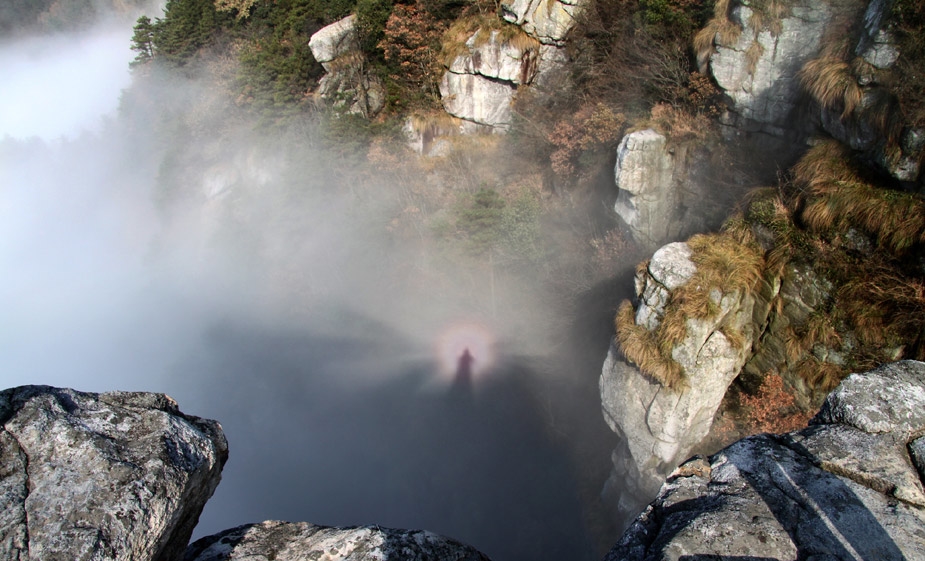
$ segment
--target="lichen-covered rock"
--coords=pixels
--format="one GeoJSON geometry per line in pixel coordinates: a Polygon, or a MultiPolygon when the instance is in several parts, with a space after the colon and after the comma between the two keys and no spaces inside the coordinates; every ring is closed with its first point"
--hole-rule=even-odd
{"type": "Polygon", "coordinates": [[[568,33],[575,26],[575,18],[586,2],[582,0],[510,0],[502,3],[501,8],[504,19],[519,26],[529,34],[545,44],[562,45],[568,33]]]}
{"type": "Polygon", "coordinates": [[[396,530],[374,526],[338,528],[318,526],[307,523],[291,523],[276,521],[267,521],[261,523],[242,526],[200,539],[188,548],[184,561],[255,561],[259,560],[302,561],[321,559],[332,561],[344,560],[355,561],[488,561],[488,558],[470,546],[425,531],[396,530]]]}
{"type": "Polygon", "coordinates": [[[678,223],[675,216],[678,199],[674,186],[674,158],[666,149],[667,139],[652,128],[628,133],[622,140],[617,150],[617,158],[614,171],[618,193],[614,209],[630,229],[634,239],[645,246],[656,246],[677,232],[678,223]]]}
{"type": "MultiPolygon", "coordinates": [[[[686,319],[686,336],[672,349],[672,356],[681,366],[685,375],[685,388],[668,389],[623,359],[615,345],[611,345],[600,377],[600,391],[604,417],[610,428],[622,437],[635,469],[627,469],[622,461],[615,463],[611,478],[622,483],[611,488],[624,487],[630,496],[651,498],[669,473],[691,453],[710,431],[713,419],[731,382],[738,374],[748,355],[754,333],[752,321],[754,298],[738,290],[716,295],[717,314],[708,319],[686,319]],[[737,348],[723,333],[726,328],[741,333],[744,343],[737,348]]],[[[687,284],[694,276],[697,266],[690,260],[691,250],[684,242],[674,242],[656,251],[647,268],[636,277],[636,290],[639,301],[635,316],[635,323],[651,331],[662,321],[672,291],[687,284]]],[[[620,497],[615,500],[624,504],[622,515],[642,506],[620,497]]]]}
{"type": "Polygon", "coordinates": [[[26,561],[113,559],[167,561],[178,558],[184,551],[204,505],[217,486],[227,454],[227,443],[218,423],[182,414],[173,399],[159,394],[120,392],[96,394],[39,386],[25,386],[0,392],[0,492],[0,559],[26,561]]]}
{"type": "Polygon", "coordinates": [[[925,430],[920,416],[911,413],[920,392],[925,392],[925,362],[903,361],[867,374],[853,375],[827,399],[824,409],[807,429],[780,436],[762,435],[745,438],[705,460],[698,457],[679,467],[662,488],[656,500],[639,517],[605,559],[624,561],[735,558],[791,560],[804,559],[855,559],[904,560],[925,558],[925,510],[921,509],[922,481],[910,453],[917,441],[907,444],[910,429],[916,434],[925,430]],[[893,386],[901,389],[891,395],[899,399],[912,398],[909,406],[885,407],[882,400],[891,394],[893,386]],[[880,412],[875,420],[862,412],[868,404],[880,412]]]}
{"type": "Polygon", "coordinates": [[[709,68],[717,83],[732,99],[731,116],[726,123],[744,131],[759,131],[779,136],[794,128],[793,116],[801,95],[797,74],[806,63],[817,55],[826,26],[832,19],[832,9],[827,3],[808,0],[796,0],[792,5],[789,13],[780,19],[780,33],[773,33],[770,29],[753,27],[753,23],[767,18],[753,18],[754,10],[749,0],[734,0],[729,12],[729,21],[742,30],[734,44],[722,44],[718,36],[714,42],[715,50],[709,60],[709,68]]]}

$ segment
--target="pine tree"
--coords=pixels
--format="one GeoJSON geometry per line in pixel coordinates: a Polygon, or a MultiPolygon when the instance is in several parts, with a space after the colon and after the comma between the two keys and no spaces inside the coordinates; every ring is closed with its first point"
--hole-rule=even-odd
{"type": "Polygon", "coordinates": [[[131,49],[138,53],[135,58],[129,65],[133,68],[147,63],[153,59],[155,54],[154,45],[154,25],[149,17],[142,15],[138,19],[134,28],[131,49]]]}

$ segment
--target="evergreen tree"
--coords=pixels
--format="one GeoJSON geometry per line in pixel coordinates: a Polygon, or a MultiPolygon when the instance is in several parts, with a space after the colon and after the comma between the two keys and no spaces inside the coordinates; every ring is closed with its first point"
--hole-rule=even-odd
{"type": "Polygon", "coordinates": [[[143,15],[138,19],[134,28],[131,49],[138,53],[135,58],[130,64],[130,68],[145,64],[154,58],[154,38],[155,34],[153,21],[148,17],[143,15]]]}

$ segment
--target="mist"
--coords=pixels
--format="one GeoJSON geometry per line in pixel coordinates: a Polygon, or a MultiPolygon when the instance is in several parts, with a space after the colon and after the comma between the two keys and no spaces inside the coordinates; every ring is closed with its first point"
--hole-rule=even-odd
{"type": "Polygon", "coordinates": [[[185,413],[220,420],[230,442],[230,458],[217,491],[203,513],[194,539],[245,523],[276,519],[331,525],[371,524],[431,530],[471,544],[496,560],[597,559],[607,527],[595,495],[607,474],[613,441],[601,418],[596,379],[610,338],[607,304],[589,304],[596,314],[568,318],[529,280],[467,268],[428,244],[407,244],[407,236],[393,235],[395,217],[416,207],[394,178],[342,168],[324,152],[324,134],[312,127],[298,131],[299,142],[253,134],[253,123],[222,108],[217,96],[194,78],[137,77],[128,93],[131,23],[63,35],[34,36],[0,44],[0,138],[0,307],[0,381],[2,385],[47,384],[86,391],[137,390],[164,392],[175,398],[185,413]],[[137,99],[190,100],[210,109],[206,117],[190,116],[178,132],[157,128],[168,120],[137,99]],[[457,359],[466,347],[475,358],[472,381],[459,380],[457,359]]]}

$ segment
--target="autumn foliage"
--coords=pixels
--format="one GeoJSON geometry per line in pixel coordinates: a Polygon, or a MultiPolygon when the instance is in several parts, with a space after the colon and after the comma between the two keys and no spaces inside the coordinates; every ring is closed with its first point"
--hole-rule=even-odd
{"type": "Polygon", "coordinates": [[[804,428],[811,418],[810,414],[800,410],[796,407],[794,394],[786,386],[781,376],[777,374],[769,374],[765,378],[758,390],[757,394],[753,396],[744,394],[740,396],[740,401],[746,412],[747,417],[746,421],[751,433],[783,433],[804,428]]]}
{"type": "Polygon", "coordinates": [[[385,60],[390,66],[390,78],[414,97],[421,97],[439,99],[437,78],[442,75],[442,69],[438,58],[442,36],[446,28],[446,24],[437,20],[424,8],[416,4],[396,4],[386,24],[383,39],[377,46],[383,51],[385,60]]]}

